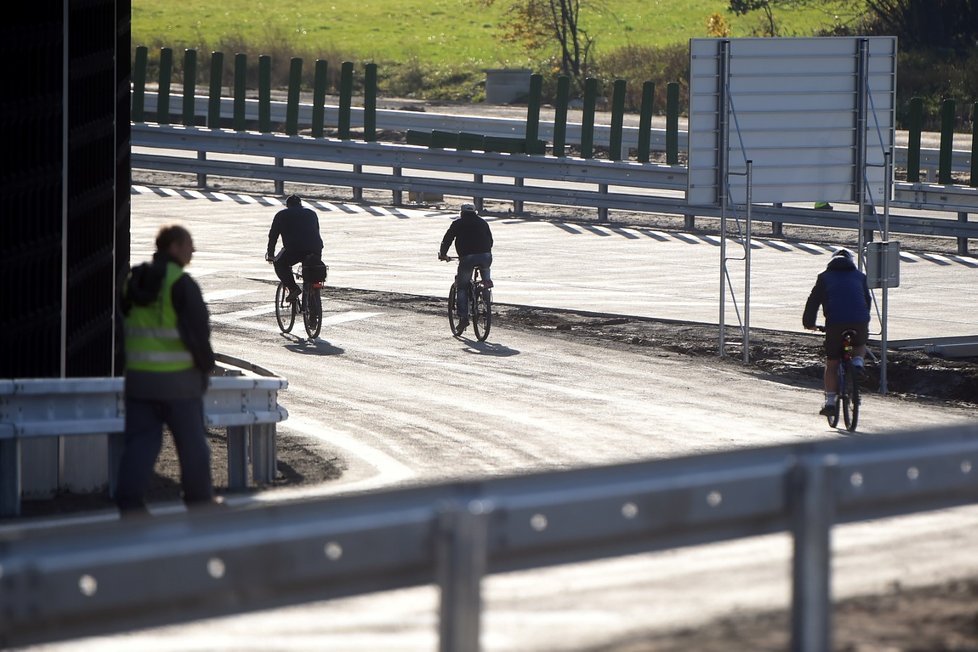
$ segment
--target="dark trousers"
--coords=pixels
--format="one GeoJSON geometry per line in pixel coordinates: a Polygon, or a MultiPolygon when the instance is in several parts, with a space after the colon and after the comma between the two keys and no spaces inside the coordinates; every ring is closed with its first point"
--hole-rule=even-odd
{"type": "Polygon", "coordinates": [[[278,277],[288,290],[294,293],[299,289],[292,271],[292,267],[298,263],[304,261],[306,257],[316,252],[302,251],[295,251],[283,249],[274,262],[274,268],[278,277]]]}
{"type": "Polygon", "coordinates": [[[202,398],[157,400],[135,399],[126,397],[124,448],[120,462],[116,492],[116,503],[122,513],[146,511],[145,497],[157,458],[161,450],[164,423],[171,429],[180,464],[183,499],[187,505],[209,502],[214,498],[210,464],[210,451],[206,436],[202,398]]]}

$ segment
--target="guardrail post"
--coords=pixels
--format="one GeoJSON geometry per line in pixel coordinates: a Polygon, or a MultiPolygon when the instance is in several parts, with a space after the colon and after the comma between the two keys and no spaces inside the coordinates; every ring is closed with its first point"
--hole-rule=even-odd
{"type": "Polygon", "coordinates": [[[353,83],[353,70],[354,64],[348,61],[342,63],[341,68],[340,94],[339,99],[338,132],[338,138],[345,140],[350,138],[351,114],[353,83]]]}
{"type": "Polygon", "coordinates": [[[315,62],[314,87],[312,111],[312,119],[311,132],[313,137],[319,138],[324,136],[325,112],[325,99],[328,82],[328,61],[320,59],[315,62]]]}
{"type": "Polygon", "coordinates": [[[234,81],[233,118],[234,129],[237,131],[246,131],[246,126],[245,116],[246,96],[247,68],[247,55],[244,53],[235,54],[234,81]]]}
{"type": "Polygon", "coordinates": [[[160,52],[158,93],[157,104],[157,124],[170,124],[170,92],[172,69],[172,48],[162,48],[160,52]]]}
{"type": "Polygon", "coordinates": [[[259,56],[258,109],[258,128],[261,133],[267,133],[271,132],[271,58],[268,54],[259,56]]]}
{"type": "Polygon", "coordinates": [[[286,135],[298,135],[298,118],[300,95],[301,79],[303,60],[297,57],[293,57],[290,62],[290,71],[287,98],[286,123],[286,135]]]}
{"type": "Polygon", "coordinates": [[[248,485],[249,450],[251,441],[251,426],[228,426],[226,430],[227,434],[227,457],[228,487],[229,491],[246,489],[248,485]]]}
{"type": "Polygon", "coordinates": [[[195,101],[196,89],[197,65],[197,52],[193,49],[186,49],[184,55],[183,74],[182,123],[186,126],[196,126],[196,121],[195,101]]]}
{"type": "Polygon", "coordinates": [[[569,94],[570,82],[569,77],[565,75],[560,75],[557,80],[557,84],[555,112],[553,131],[553,142],[552,151],[554,156],[561,157],[565,157],[567,118],[567,113],[569,101],[569,94]]]}
{"type": "Polygon", "coordinates": [[[221,105],[223,62],[223,52],[213,52],[211,58],[208,110],[208,117],[207,126],[212,129],[216,129],[220,128],[221,116],[221,105]]]}
{"type": "MultiPolygon", "coordinates": [[[[968,255],[968,236],[957,237],[957,253],[963,255],[968,255]]],[[[968,213],[964,212],[958,212],[958,221],[965,223],[968,221],[968,213]]]]}
{"type": "MultiPolygon", "coordinates": [[[[772,225],[772,237],[783,237],[783,222],[779,220],[772,220],[771,227],[772,225]]],[[[774,207],[779,208],[783,206],[783,202],[775,202],[773,205],[774,207]]]]}
{"type": "Polygon", "coordinates": [[[654,90],[655,86],[654,82],[650,81],[646,81],[643,85],[642,92],[642,97],[639,122],[639,128],[637,150],[637,161],[645,163],[650,162],[651,138],[651,127],[653,111],[654,90]]]}
{"type": "Polygon", "coordinates": [[[276,452],[276,429],[275,424],[257,424],[252,427],[252,450],[253,454],[252,471],[252,477],[255,484],[260,486],[271,484],[275,479],[277,465],[276,452]]]}
{"type": "MultiPolygon", "coordinates": [[[[473,197],[473,202],[477,212],[481,213],[484,208],[484,197],[473,197]]],[[[473,174],[473,179],[474,183],[480,186],[484,180],[484,175],[480,173],[473,174]]]]}
{"type": "Polygon", "coordinates": [[[623,140],[622,136],[624,121],[624,111],[626,88],[627,81],[619,79],[614,81],[613,86],[613,91],[610,140],[609,155],[609,159],[617,161],[628,158],[628,152],[623,151],[623,140]]]}
{"type": "Polygon", "coordinates": [[[539,119],[542,89],[542,76],[538,74],[531,74],[530,81],[525,130],[525,146],[527,154],[544,154],[546,151],[537,151],[539,136],[539,119]]]}
{"type": "Polygon", "coordinates": [[[116,494],[119,466],[123,455],[125,440],[125,432],[107,433],[108,480],[108,493],[110,498],[115,499],[116,494]]]}
{"type": "Polygon", "coordinates": [[[364,94],[363,107],[363,124],[364,140],[368,142],[372,142],[376,141],[376,114],[377,92],[377,65],[374,63],[370,63],[365,66],[364,94]]]}
{"type": "MultiPolygon", "coordinates": [[[[514,201],[514,213],[518,215],[522,215],[524,208],[524,204],[523,200],[518,199],[514,201]]],[[[524,187],[525,180],[521,177],[514,179],[514,186],[518,188],[524,187]]]]}
{"type": "Polygon", "coordinates": [[[439,633],[439,652],[479,652],[481,609],[481,580],[487,570],[488,542],[488,518],[492,507],[480,500],[472,500],[463,508],[453,505],[444,509],[438,517],[437,562],[436,574],[440,590],[439,633]]]}
{"type": "Polygon", "coordinates": [[[594,124],[595,118],[595,108],[597,96],[597,79],[588,77],[585,81],[584,98],[581,132],[581,141],[580,146],[582,158],[589,159],[593,157],[594,124]]]}
{"type": "Polygon", "coordinates": [[[953,183],[952,174],[952,162],[955,115],[955,100],[947,99],[942,103],[941,114],[941,137],[939,159],[938,184],[949,185],[953,183]]]}
{"type": "Polygon", "coordinates": [[[0,517],[20,516],[21,473],[20,456],[20,442],[16,437],[7,439],[0,439],[0,517]]]}
{"type": "MultiPolygon", "coordinates": [[[[399,189],[394,189],[392,192],[392,202],[394,206],[403,206],[403,192],[399,189]]],[[[395,178],[399,178],[403,177],[403,168],[399,166],[393,168],[393,175],[395,178]]]]}
{"type": "Polygon", "coordinates": [[[973,104],[972,121],[972,137],[971,162],[969,184],[972,187],[978,187],[978,131],[975,127],[976,122],[978,122],[978,100],[973,104]]]}
{"type": "MultiPolygon", "coordinates": [[[[598,208],[598,218],[599,222],[608,222],[608,209],[605,205],[598,208]]],[[[608,191],[608,184],[602,183],[599,186],[599,194],[607,197],[608,191]]]]}
{"type": "Polygon", "coordinates": [[[813,456],[802,459],[789,475],[789,505],[794,547],[792,570],[792,621],[791,652],[823,652],[831,649],[831,531],[834,509],[834,497],[832,483],[833,456],[821,456],[817,458],[813,456]]]}
{"type": "Polygon", "coordinates": [[[667,83],[666,121],[666,163],[670,165],[675,165],[679,163],[678,151],[679,147],[679,84],[676,82],[667,83]]]}
{"type": "Polygon", "coordinates": [[[132,120],[135,122],[144,122],[145,116],[145,87],[147,70],[148,50],[147,46],[139,46],[136,48],[134,64],[132,72],[133,86],[132,109],[132,120]]]}
{"type": "MultiPolygon", "coordinates": [[[[280,195],[284,195],[284,181],[280,179],[276,179],[274,183],[274,189],[276,194],[280,195]]],[[[279,168],[284,168],[284,157],[275,157],[274,162],[275,166],[279,168]]]]}
{"type": "Polygon", "coordinates": [[[909,105],[908,124],[907,176],[907,181],[913,183],[920,183],[920,156],[923,110],[923,100],[919,98],[912,98],[909,105]]]}

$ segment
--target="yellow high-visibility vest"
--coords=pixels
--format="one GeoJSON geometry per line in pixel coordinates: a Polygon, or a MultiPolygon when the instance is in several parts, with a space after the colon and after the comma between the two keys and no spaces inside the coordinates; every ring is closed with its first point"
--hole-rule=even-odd
{"type": "Polygon", "coordinates": [[[185,273],[180,266],[168,261],[165,277],[159,294],[154,302],[144,306],[133,305],[125,321],[126,367],[131,370],[158,372],[171,372],[187,370],[193,368],[193,357],[181,339],[177,326],[177,315],[172,302],[171,290],[173,285],[185,273]]]}

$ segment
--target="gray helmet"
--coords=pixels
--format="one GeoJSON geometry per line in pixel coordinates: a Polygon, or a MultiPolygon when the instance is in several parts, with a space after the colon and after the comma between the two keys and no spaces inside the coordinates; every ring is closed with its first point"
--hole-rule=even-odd
{"type": "Polygon", "coordinates": [[[460,214],[467,214],[465,213],[477,214],[477,212],[474,204],[470,203],[463,203],[460,207],[460,214]]]}
{"type": "Polygon", "coordinates": [[[853,259],[853,253],[849,250],[845,248],[841,248],[832,253],[832,258],[842,257],[851,260],[853,259]]]}

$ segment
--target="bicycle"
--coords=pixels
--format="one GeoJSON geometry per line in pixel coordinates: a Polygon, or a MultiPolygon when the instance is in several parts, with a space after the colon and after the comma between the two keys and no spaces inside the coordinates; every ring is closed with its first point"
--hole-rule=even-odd
{"type": "MultiPolygon", "coordinates": [[[[477,265],[473,269],[469,284],[469,320],[473,327],[474,332],[478,341],[486,341],[491,328],[492,312],[492,301],[491,280],[488,285],[482,278],[482,267],[477,265]]],[[[458,325],[460,319],[456,308],[457,292],[457,283],[453,281],[448,296],[448,318],[451,331],[454,337],[459,337],[463,331],[458,325]]],[[[457,260],[457,257],[445,257],[446,261],[457,260]]]]}
{"type": "MultiPolygon", "coordinates": [[[[836,398],[836,408],[833,414],[826,416],[829,426],[835,428],[838,423],[841,410],[846,429],[850,432],[856,431],[861,400],[857,374],[852,364],[853,350],[853,340],[857,334],[854,330],[846,329],[842,334],[842,343],[837,374],[838,384],[836,398]]],[[[817,330],[825,332],[824,326],[818,326],[817,330]]]]}
{"type": "Polygon", "coordinates": [[[307,262],[298,263],[293,269],[294,276],[301,286],[301,293],[298,299],[291,302],[287,302],[288,288],[280,281],[276,289],[275,306],[276,318],[281,331],[286,334],[292,331],[298,312],[302,313],[304,327],[309,338],[314,339],[320,334],[322,323],[322,303],[321,292],[328,274],[328,267],[317,262],[311,268],[307,262]]]}

